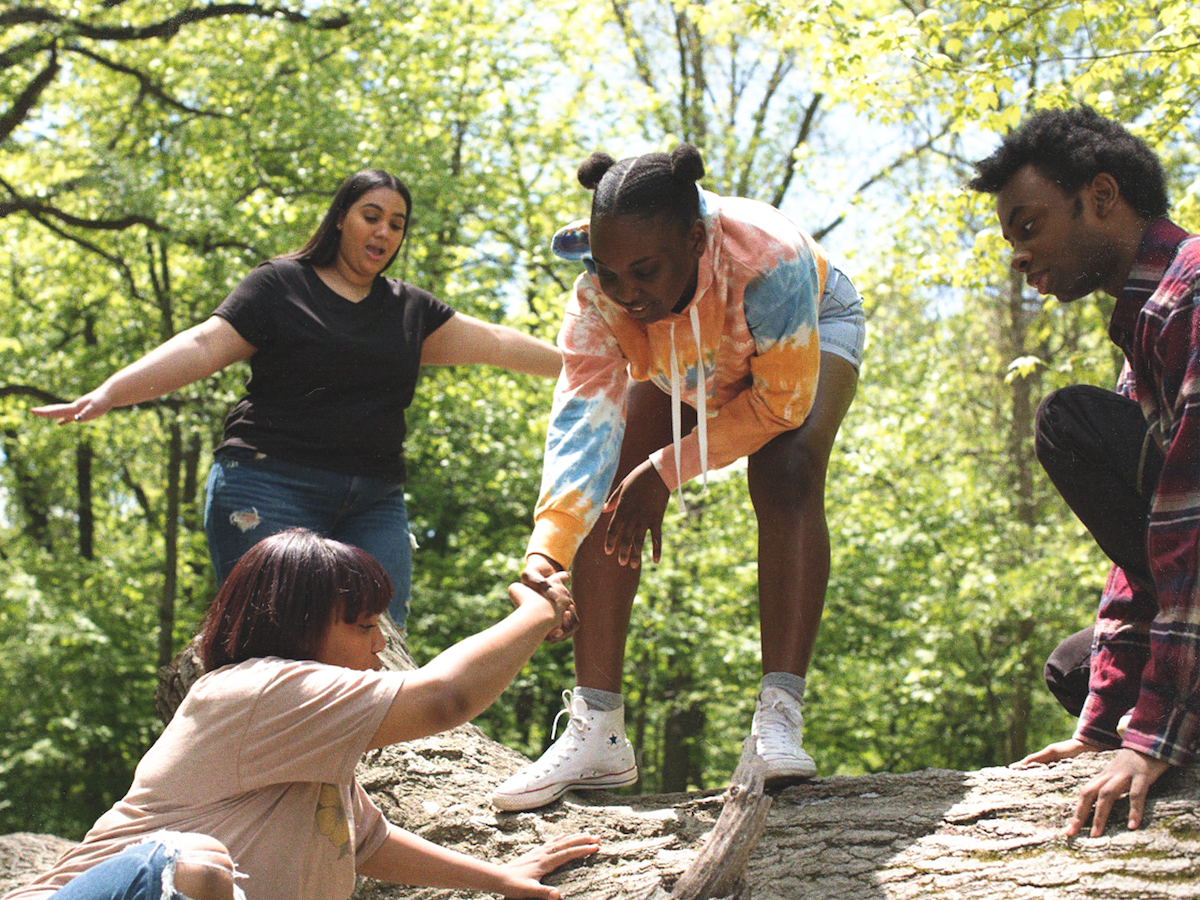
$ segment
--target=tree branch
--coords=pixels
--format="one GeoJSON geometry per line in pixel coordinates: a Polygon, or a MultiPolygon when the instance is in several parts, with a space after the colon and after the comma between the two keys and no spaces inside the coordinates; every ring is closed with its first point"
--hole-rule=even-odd
{"type": "Polygon", "coordinates": [[[325,30],[343,28],[351,22],[349,13],[340,13],[320,20],[281,6],[247,3],[223,3],[185,9],[157,22],[141,26],[123,25],[101,25],[71,18],[43,7],[17,6],[0,12],[0,28],[18,25],[55,25],[66,26],[69,32],[84,38],[106,41],[135,41],[155,38],[168,39],[176,35],[184,26],[208,20],[238,16],[281,19],[293,24],[302,24],[325,30]]]}
{"type": "Polygon", "coordinates": [[[138,84],[143,94],[157,98],[168,106],[186,113],[213,118],[224,118],[223,114],[189,106],[171,96],[159,85],[155,83],[144,73],[78,45],[71,45],[64,48],[65,51],[77,53],[116,73],[133,78],[138,84]]]}
{"type": "Polygon", "coordinates": [[[640,40],[628,18],[628,0],[612,0],[611,7],[618,25],[621,29],[634,60],[636,70],[639,77],[646,86],[652,90],[657,90],[645,46],[640,40]]]}
{"type": "Polygon", "coordinates": [[[46,66],[34,77],[15,100],[10,108],[0,119],[0,142],[4,141],[30,113],[38,99],[60,71],[56,44],[49,44],[50,59],[46,66]]]}
{"type": "Polygon", "coordinates": [[[32,385],[10,383],[8,384],[0,384],[0,399],[8,397],[29,397],[43,404],[56,404],[68,402],[67,400],[58,395],[32,385]]]}
{"type": "MultiPolygon", "coordinates": [[[[778,206],[782,203],[783,198],[793,179],[795,171],[795,155],[799,148],[807,141],[818,110],[824,98],[824,93],[817,92],[812,98],[807,106],[802,120],[791,149],[788,155],[789,163],[771,205],[778,206]]],[[[819,240],[841,221],[840,216],[833,226],[826,227],[820,236],[813,234],[814,238],[819,240]]]]}

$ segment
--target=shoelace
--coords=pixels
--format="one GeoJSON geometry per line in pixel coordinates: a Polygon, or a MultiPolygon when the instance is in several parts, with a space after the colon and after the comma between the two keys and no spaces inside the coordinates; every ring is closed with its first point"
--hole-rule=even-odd
{"type": "MultiPolygon", "coordinates": [[[[578,731],[583,731],[586,721],[582,715],[576,712],[574,701],[571,690],[563,690],[562,697],[565,707],[559,711],[552,725],[552,741],[556,738],[559,721],[563,715],[568,715],[568,729],[573,723],[578,731]]],[[[580,700],[579,705],[581,709],[586,709],[585,701],[580,700]]]]}
{"type": "MultiPolygon", "coordinates": [[[[564,690],[562,694],[564,708],[559,711],[552,725],[551,739],[556,740],[559,722],[563,715],[568,715],[568,723],[564,738],[574,725],[575,734],[580,734],[585,730],[586,722],[581,712],[586,709],[586,702],[579,698],[577,713],[575,701],[570,690],[564,690]]],[[[559,762],[566,753],[578,751],[578,744],[573,741],[555,742],[550,749],[539,761],[543,764],[536,770],[540,773],[550,772],[559,762]]]]}
{"type": "Polygon", "coordinates": [[[763,706],[759,716],[757,734],[769,750],[789,747],[796,742],[795,731],[801,724],[802,720],[798,713],[792,706],[781,701],[776,701],[768,705],[763,706]]]}

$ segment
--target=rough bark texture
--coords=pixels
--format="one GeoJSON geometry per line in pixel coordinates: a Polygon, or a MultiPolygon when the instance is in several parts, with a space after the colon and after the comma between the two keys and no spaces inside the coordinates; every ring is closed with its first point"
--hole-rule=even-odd
{"type": "MultiPolygon", "coordinates": [[[[1127,807],[1119,805],[1107,837],[1066,841],[1059,836],[1079,789],[1107,760],[1101,755],[1030,770],[995,768],[969,773],[935,770],[899,775],[821,778],[775,793],[736,896],[767,900],[906,900],[929,897],[1011,900],[1151,900],[1200,897],[1200,770],[1170,771],[1153,789],[1144,829],[1130,833],[1122,824],[1127,807]]],[[[491,741],[469,724],[444,734],[367,754],[359,768],[359,780],[392,820],[432,840],[489,858],[510,858],[556,834],[585,830],[602,838],[600,854],[566,868],[549,879],[571,900],[646,900],[668,896],[699,855],[723,808],[722,792],[659,795],[573,794],[537,813],[504,814],[489,805],[490,789],[526,761],[522,756],[491,741]]],[[[42,836],[0,836],[0,894],[45,867],[66,842],[42,836]]],[[[404,888],[363,881],[355,900],[447,900],[470,895],[441,890],[404,888]]]]}
{"type": "MultiPolygon", "coordinates": [[[[1103,755],[1030,770],[993,768],[971,773],[931,770],[908,774],[819,779],[782,790],[774,796],[760,841],[750,857],[745,879],[751,896],[759,900],[902,900],[921,897],[1045,900],[1196,898],[1200,890],[1200,771],[1171,772],[1153,789],[1145,828],[1131,833],[1123,826],[1123,804],[1106,838],[1065,840],[1059,836],[1080,787],[1107,761],[1103,755]]],[[[489,789],[525,760],[465,728],[446,735],[372,754],[359,772],[364,784],[392,819],[431,838],[476,853],[506,859],[555,834],[586,830],[602,838],[602,852],[550,879],[574,900],[649,900],[671,890],[696,857],[723,808],[720,792],[645,796],[576,793],[538,813],[502,814],[488,806],[489,789]]],[[[451,898],[454,892],[403,889],[371,883],[360,888],[358,898],[451,898]]]]}

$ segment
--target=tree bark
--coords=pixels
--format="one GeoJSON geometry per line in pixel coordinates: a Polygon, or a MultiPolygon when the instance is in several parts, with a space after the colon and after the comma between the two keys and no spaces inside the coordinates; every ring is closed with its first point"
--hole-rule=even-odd
{"type": "Polygon", "coordinates": [[[670,900],[707,900],[711,898],[748,898],[752,895],[745,876],[750,856],[758,846],[772,802],[764,787],[765,762],[757,755],[754,737],[748,737],[744,742],[739,764],[724,797],[722,810],[702,849],[690,867],[683,874],[670,893],[670,900]]]}
{"type": "MultiPolygon", "coordinates": [[[[601,851],[548,877],[571,900],[655,900],[687,885],[683,874],[708,855],[726,860],[728,872],[740,868],[736,853],[745,856],[744,883],[731,896],[768,900],[910,900],[934,897],[976,900],[1163,900],[1195,897],[1200,870],[1200,770],[1171,770],[1152,788],[1144,828],[1132,833],[1124,825],[1128,803],[1118,803],[1105,837],[1066,840],[1060,835],[1081,788],[1107,761],[1107,754],[1085,756],[1053,766],[1027,769],[991,768],[969,773],[944,770],[817,779],[768,794],[756,795],[752,776],[728,803],[723,792],[645,795],[576,792],[539,811],[501,814],[489,806],[490,790],[527,760],[466,725],[446,733],[368,753],[358,768],[358,779],[389,819],[435,842],[490,859],[511,859],[554,835],[586,830],[601,839],[601,851]]],[[[29,879],[68,844],[57,837],[14,835],[0,838],[0,893],[29,879]]],[[[354,900],[458,900],[468,895],[382,884],[363,879],[354,900]]],[[[412,666],[395,634],[388,650],[396,667],[412,666]]],[[[730,890],[727,883],[708,882],[710,891],[730,890]]],[[[718,897],[702,891],[689,897],[718,897]]]]}

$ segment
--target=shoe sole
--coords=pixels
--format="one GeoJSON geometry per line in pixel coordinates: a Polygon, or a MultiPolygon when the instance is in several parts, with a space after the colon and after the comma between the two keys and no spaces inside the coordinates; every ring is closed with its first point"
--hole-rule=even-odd
{"type": "Polygon", "coordinates": [[[589,790],[612,789],[629,786],[637,781],[638,773],[635,767],[623,772],[557,784],[530,791],[513,794],[493,793],[492,802],[495,807],[503,811],[522,811],[539,808],[557,800],[570,790],[589,790]]]}
{"type": "Polygon", "coordinates": [[[764,788],[774,789],[786,787],[807,782],[815,776],[815,772],[808,774],[781,774],[764,777],[764,788]]]}
{"type": "Polygon", "coordinates": [[[781,766],[775,769],[768,763],[764,779],[765,785],[771,787],[784,786],[813,778],[816,774],[816,763],[811,763],[789,766],[781,766]]]}

